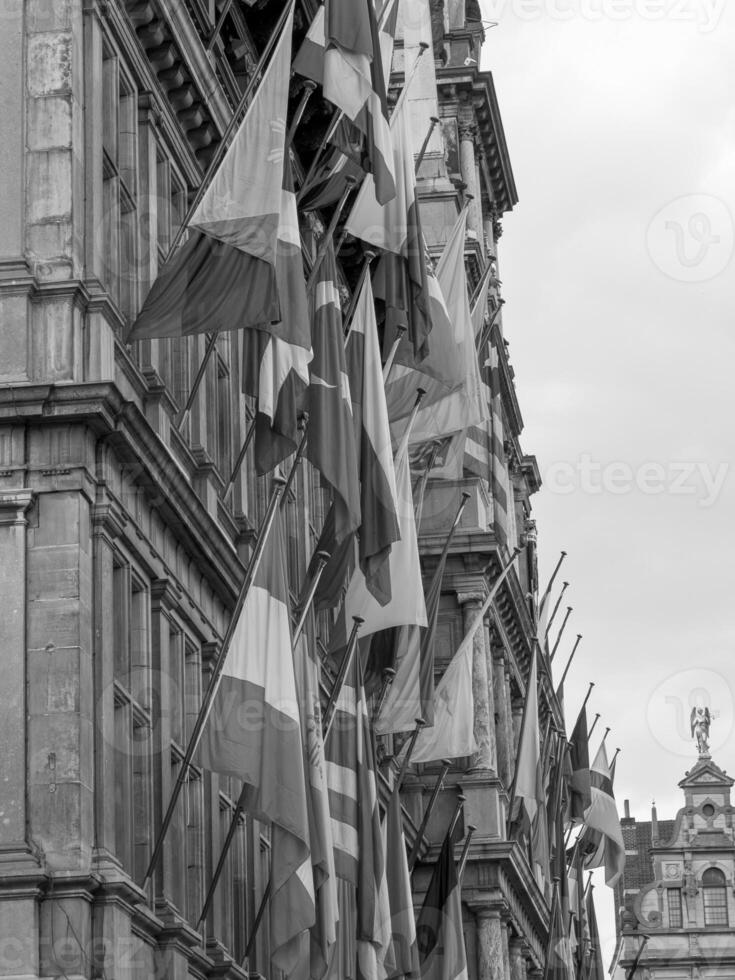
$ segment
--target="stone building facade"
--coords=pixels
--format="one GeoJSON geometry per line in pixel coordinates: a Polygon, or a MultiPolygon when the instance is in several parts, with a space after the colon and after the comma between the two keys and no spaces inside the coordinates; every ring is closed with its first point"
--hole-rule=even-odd
{"type": "Polygon", "coordinates": [[[684,804],[673,820],[659,820],[655,805],[651,821],[638,821],[629,815],[628,805],[622,825],[627,857],[624,875],[616,888],[616,904],[619,910],[617,947],[615,959],[616,977],[627,977],[640,953],[635,977],[680,980],[735,977],[735,840],[731,792],[734,780],[706,755],[701,757],[679,784],[684,794],[684,804]]]}
{"type": "MultiPolygon", "coordinates": [[[[0,692],[0,977],[170,978],[269,976],[268,934],[262,927],[247,963],[244,950],[267,882],[269,839],[265,829],[243,818],[210,915],[198,926],[202,900],[240,789],[192,763],[160,867],[145,891],[140,887],[155,836],[265,508],[268,481],[256,480],[249,458],[231,488],[226,485],[247,426],[238,334],[221,334],[190,415],[181,425],[181,412],[204,354],[205,337],[125,345],[123,335],[156,275],[279,13],[280,0],[53,0],[5,0],[0,17],[0,88],[5,95],[0,160],[0,577],[3,683],[0,692]]],[[[529,500],[541,484],[536,463],[520,449],[522,423],[503,324],[497,261],[502,218],[518,200],[491,74],[479,69],[483,31],[476,3],[432,2],[433,54],[419,94],[440,116],[418,180],[426,237],[433,254],[439,251],[466,194],[473,197],[465,258],[473,285],[487,262],[495,263],[489,286],[507,472],[507,541],[497,537],[497,507],[486,440],[458,484],[430,479],[419,532],[424,572],[429,582],[462,488],[471,493],[443,581],[438,668],[441,672],[502,564],[517,544],[523,552],[475,642],[473,672],[478,755],[453,765],[427,830],[415,879],[418,904],[459,790],[467,797],[462,822],[476,827],[462,890],[471,980],[525,980],[542,972],[549,922],[549,893],[540,889],[523,849],[505,834],[522,705],[533,651],[537,540],[529,500]]],[[[310,465],[303,463],[286,504],[291,589],[298,596],[324,519],[327,497],[310,465]]],[[[295,142],[294,166],[297,185],[332,112],[314,96],[295,142]]],[[[405,781],[406,835],[412,845],[438,767],[424,766],[405,781]]],[[[562,711],[548,677],[541,678],[541,721],[563,729],[562,711]]],[[[327,221],[323,215],[301,215],[307,262],[327,221]]],[[[301,37],[316,9],[315,0],[299,0],[296,29],[301,37]]],[[[345,302],[355,278],[347,252],[343,260],[345,302]]],[[[399,41],[393,90],[402,80],[399,41]]],[[[321,622],[319,642],[328,643],[328,625],[321,622]]],[[[302,94],[294,78],[292,105],[302,94]]]]}

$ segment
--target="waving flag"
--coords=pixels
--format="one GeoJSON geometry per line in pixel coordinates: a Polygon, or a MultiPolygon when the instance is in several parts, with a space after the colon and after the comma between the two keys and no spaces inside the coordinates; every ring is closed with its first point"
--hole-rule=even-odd
{"type": "Polygon", "coordinates": [[[570,751],[571,773],[569,780],[569,817],[572,823],[583,823],[586,810],[591,806],[591,792],[590,769],[586,704],[580,712],[570,739],[570,751]]]}
{"type": "Polygon", "coordinates": [[[426,391],[418,415],[411,429],[410,442],[416,444],[444,437],[484,423],[489,417],[489,407],[479,368],[473,323],[468,295],[464,255],[467,213],[465,208],[459,215],[436,269],[436,278],[430,277],[440,291],[444,316],[434,316],[429,355],[413,368],[401,362],[395,365],[386,384],[386,398],[393,432],[401,431],[403,426],[397,420],[410,416],[413,404],[411,394],[419,383],[426,391]]]}
{"type": "Polygon", "coordinates": [[[625,849],[613,789],[613,773],[609,764],[605,744],[603,740],[590,769],[591,791],[591,804],[585,814],[584,829],[580,837],[580,847],[584,856],[585,868],[605,867],[605,879],[607,886],[614,887],[623,872],[625,864],[625,849]]]}
{"type": "Polygon", "coordinates": [[[285,141],[293,19],[292,10],[253,100],[233,140],[189,224],[189,238],[165,264],[148,295],[142,309],[129,334],[128,341],[159,337],[172,337],[257,326],[285,342],[309,348],[308,321],[285,315],[286,296],[296,276],[304,277],[294,195],[284,188],[285,141]]]}
{"type": "Polygon", "coordinates": [[[514,782],[515,798],[520,804],[529,826],[533,825],[539,807],[545,806],[545,795],[539,779],[540,769],[540,740],[538,710],[537,656],[534,651],[528,679],[521,731],[516,758],[514,782]]]}
{"type": "Polygon", "coordinates": [[[211,712],[204,729],[201,744],[202,765],[212,771],[244,781],[247,789],[245,808],[252,818],[272,825],[272,848],[270,926],[274,965],[288,973],[295,965],[302,933],[315,923],[315,906],[309,844],[309,824],[300,717],[291,644],[290,614],[285,563],[285,545],[281,517],[277,516],[258,569],[235,628],[211,712]]]}
{"type": "Polygon", "coordinates": [[[337,270],[333,247],[331,243],[320,267],[313,303],[313,336],[314,358],[312,362],[308,397],[309,417],[309,434],[306,449],[307,457],[335,491],[335,542],[340,542],[359,527],[361,520],[359,473],[352,408],[352,398],[345,357],[341,309],[337,287],[337,270]]]}
{"type": "Polygon", "coordinates": [[[414,176],[414,159],[408,115],[410,101],[404,97],[391,116],[396,178],[396,196],[383,207],[379,204],[374,182],[369,174],[362,184],[345,227],[347,232],[385,252],[379,261],[373,279],[375,296],[381,300],[385,309],[385,344],[389,349],[397,335],[398,326],[407,328],[407,349],[412,362],[421,361],[429,352],[428,338],[432,324],[432,300],[414,176]]]}
{"type": "Polygon", "coordinates": [[[422,980],[468,980],[466,953],[462,924],[461,887],[458,880],[451,837],[447,834],[433,872],[423,905],[418,917],[416,929],[420,958],[422,980]]]}
{"type": "Polygon", "coordinates": [[[327,0],[317,12],[303,44],[294,61],[294,71],[322,85],[324,96],[342,111],[366,138],[366,167],[373,174],[379,202],[384,203],[392,199],[396,194],[391,132],[389,128],[385,78],[389,72],[396,18],[392,12],[380,17],[384,25],[379,30],[372,0],[327,0]]]}
{"type": "Polygon", "coordinates": [[[388,974],[389,980],[418,980],[420,973],[416,928],[410,875],[408,864],[399,789],[394,789],[389,801],[384,822],[385,844],[388,891],[390,905],[393,951],[395,962],[394,970],[388,974]]]}

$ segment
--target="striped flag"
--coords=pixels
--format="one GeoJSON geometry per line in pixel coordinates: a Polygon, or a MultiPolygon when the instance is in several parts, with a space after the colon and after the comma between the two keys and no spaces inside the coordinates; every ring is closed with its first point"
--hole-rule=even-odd
{"type": "Polygon", "coordinates": [[[319,682],[321,667],[304,632],[299,640],[294,656],[297,692],[301,709],[301,733],[304,746],[311,859],[314,878],[316,910],[316,920],[311,932],[311,980],[320,980],[326,973],[331,950],[336,941],[339,915],[337,884],[327,781],[319,682]]]}
{"type": "Polygon", "coordinates": [[[375,762],[359,659],[354,657],[338,699],[334,718],[325,745],[326,766],[336,873],[343,880],[354,899],[355,920],[350,937],[342,936],[343,944],[354,937],[355,943],[342,950],[338,972],[332,967],[330,977],[377,979],[391,949],[390,914],[383,844],[379,815],[375,762]]]}
{"type": "Polygon", "coordinates": [[[418,415],[411,429],[410,442],[414,444],[433,440],[466,430],[468,426],[481,426],[489,417],[489,410],[478,362],[473,322],[468,295],[464,253],[468,210],[464,208],[459,215],[436,269],[436,277],[429,276],[430,287],[436,284],[441,304],[437,303],[435,309],[444,311],[442,316],[434,315],[429,354],[415,368],[402,363],[395,364],[386,386],[388,409],[394,435],[403,429],[405,422],[398,422],[410,416],[418,383],[426,390],[418,415]]]}
{"type": "Polygon", "coordinates": [[[445,837],[416,925],[422,980],[468,980],[467,962],[462,923],[461,887],[458,879],[451,838],[449,834],[445,837]]]}
{"type": "Polygon", "coordinates": [[[386,69],[384,60],[392,51],[395,18],[390,15],[383,18],[383,27],[379,30],[372,0],[326,0],[314,18],[305,40],[294,61],[294,71],[322,85],[324,97],[333,103],[352,121],[366,139],[366,165],[372,175],[380,203],[392,200],[396,192],[391,131],[389,126],[385,79],[390,70],[390,60],[386,69]]]}
{"type": "Polygon", "coordinates": [[[273,964],[288,974],[298,959],[301,935],[315,922],[314,888],[310,857],[308,810],[300,716],[291,645],[290,613],[285,562],[285,543],[281,517],[277,515],[259,567],[236,624],[210,714],[202,733],[201,762],[206,769],[243,781],[247,789],[246,810],[255,819],[272,825],[272,847],[270,925],[273,964]]]}
{"type": "Polygon", "coordinates": [[[335,491],[335,540],[338,544],[350,533],[356,531],[361,522],[359,474],[352,409],[352,398],[345,357],[341,307],[337,287],[337,269],[331,242],[320,267],[313,303],[313,356],[308,397],[309,419],[309,435],[306,447],[306,456],[335,491]]]}
{"type": "Polygon", "coordinates": [[[442,582],[448,554],[443,553],[436,569],[426,597],[427,629],[416,626],[403,626],[396,629],[393,643],[395,676],[375,725],[375,732],[382,735],[413,730],[416,718],[422,718],[428,726],[434,726],[434,651],[442,582]]]}
{"type": "Polygon", "coordinates": [[[571,772],[568,784],[569,795],[568,816],[573,824],[584,823],[584,814],[591,804],[591,792],[590,769],[586,705],[583,706],[580,712],[570,739],[570,752],[571,772]]]}
{"type": "Polygon", "coordinates": [[[393,951],[395,962],[394,970],[388,974],[388,980],[401,980],[419,980],[420,970],[413,900],[404,833],[400,794],[395,788],[389,801],[383,825],[384,829],[388,890],[390,904],[393,951]]]}
{"type": "Polygon", "coordinates": [[[546,980],[574,980],[576,974],[574,964],[569,933],[568,924],[563,921],[562,904],[559,892],[559,886],[556,884],[554,899],[552,905],[552,915],[545,973],[546,980]]]}
{"type": "Polygon", "coordinates": [[[404,97],[391,116],[396,178],[396,196],[383,207],[379,204],[373,179],[368,175],[359,190],[351,213],[345,226],[347,232],[384,251],[373,276],[374,295],[383,302],[385,310],[385,345],[388,350],[398,335],[398,326],[407,328],[406,351],[410,353],[411,363],[421,361],[429,352],[428,336],[431,330],[432,302],[424,241],[421,229],[419,208],[415,185],[414,160],[409,121],[409,100],[404,97]]]}
{"type": "Polygon", "coordinates": [[[580,838],[580,846],[585,857],[584,864],[585,868],[605,867],[605,881],[608,886],[614,887],[623,872],[625,864],[625,849],[613,789],[613,774],[608,761],[606,748],[603,740],[590,769],[591,793],[591,803],[585,814],[584,830],[580,838]]]}
{"type": "Polygon", "coordinates": [[[256,326],[285,342],[306,348],[310,347],[308,321],[288,315],[288,295],[295,279],[304,277],[294,194],[284,187],[286,150],[285,141],[293,19],[292,10],[258,89],[235,136],[189,224],[190,236],[161,269],[129,334],[128,341],[159,337],[176,337],[256,326]]]}

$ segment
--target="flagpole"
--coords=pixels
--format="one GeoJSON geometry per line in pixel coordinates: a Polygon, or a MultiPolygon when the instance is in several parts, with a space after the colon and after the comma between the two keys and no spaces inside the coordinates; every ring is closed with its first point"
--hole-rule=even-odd
{"type": "Polygon", "coordinates": [[[595,682],[589,682],[589,688],[579,712],[579,715],[584,710],[588,703],[595,685],[595,682]]]}
{"type": "Polygon", "coordinates": [[[441,440],[437,440],[428,458],[424,471],[421,476],[418,483],[417,488],[418,496],[414,508],[414,517],[417,530],[420,524],[422,515],[425,492],[431,472],[439,452],[441,445],[441,440]]]}
{"type": "Polygon", "coordinates": [[[364,253],[364,257],[363,266],[357,283],[350,299],[350,303],[344,317],[345,343],[349,335],[355,310],[360,293],[363,287],[372,262],[375,258],[377,253],[369,248],[364,253]]]}
{"type": "Polygon", "coordinates": [[[633,980],[637,971],[642,956],[650,939],[649,935],[643,935],[641,944],[631,968],[626,975],[626,980],[633,980]]]}
{"type": "Polygon", "coordinates": [[[348,175],[345,179],[345,187],[333,213],[326,231],[318,247],[316,256],[306,286],[307,295],[312,291],[316,283],[318,273],[330,243],[333,239],[334,233],[347,200],[357,182],[356,178],[352,175],[348,175]]]}
{"type": "Polygon", "coordinates": [[[493,328],[505,302],[506,301],[501,299],[497,308],[493,312],[487,327],[484,327],[477,346],[478,356],[484,346],[490,339],[493,328]]]}
{"type": "MultiPolygon", "coordinates": [[[[229,851],[239,824],[240,816],[244,812],[248,786],[244,783],[239,797],[224,841],[221,850],[217,865],[213,874],[197,924],[197,928],[204,921],[211,906],[218,883],[222,874],[229,851]]],[[[320,576],[329,557],[326,552],[319,552],[317,557],[319,563],[303,601],[301,614],[292,635],[292,654],[296,654],[297,647],[320,576]]]]}
{"type": "Polygon", "coordinates": [[[410,438],[410,434],[416,419],[422,400],[426,393],[425,389],[418,387],[415,402],[405,430],[402,434],[401,439],[401,443],[402,443],[410,438]]]}
{"type": "Polygon", "coordinates": [[[408,866],[410,871],[413,869],[421,847],[426,829],[443,784],[451,765],[450,760],[442,760],[442,768],[434,786],[433,790],[425,810],[408,859],[408,866]]]}
{"type": "Polygon", "coordinates": [[[567,552],[561,551],[559,559],[555,568],[539,605],[542,606],[549,595],[553,586],[556,577],[564,560],[567,555],[567,552]]]}
{"type": "Polygon", "coordinates": [[[246,433],[245,439],[234,463],[227,483],[224,489],[222,497],[223,501],[226,501],[235,483],[238,474],[246,455],[251,442],[255,435],[256,427],[255,417],[252,417],[246,433]]]}
{"type": "Polygon", "coordinates": [[[550,959],[551,946],[553,939],[554,926],[559,900],[559,879],[555,877],[554,880],[552,903],[549,922],[549,932],[544,971],[543,980],[549,980],[550,967],[551,965],[550,959]]]}
{"type": "Polygon", "coordinates": [[[576,640],[570,656],[563,672],[559,687],[563,685],[573,661],[578,647],[582,639],[582,634],[577,634],[576,640]]]}
{"type": "Polygon", "coordinates": [[[569,618],[573,610],[572,606],[567,608],[565,616],[555,643],[550,655],[549,662],[552,663],[562,637],[569,618]]]}
{"type": "Polygon", "coordinates": [[[398,772],[396,778],[395,790],[400,792],[415,746],[418,737],[422,729],[426,723],[423,718],[415,718],[415,727],[410,737],[406,751],[404,755],[398,772]]]}
{"type": "Polygon", "coordinates": [[[395,669],[387,666],[382,673],[382,681],[380,690],[372,717],[372,724],[374,726],[381,712],[391,686],[394,680],[396,673],[395,669]]]}
{"type": "MultiPolygon", "coordinates": [[[[474,307],[486,286],[492,271],[492,261],[487,261],[477,285],[474,289],[470,298],[470,308],[474,307]]],[[[497,309],[493,311],[493,316],[497,315],[498,310],[497,309]]],[[[501,301],[501,305],[503,305],[505,301],[501,301]]],[[[484,334],[481,333],[481,339],[484,334]]]]}
{"type": "Polygon", "coordinates": [[[621,747],[617,747],[614,756],[610,762],[609,766],[612,770],[612,768],[615,764],[616,760],[618,756],[621,752],[621,747]]]}
{"type": "Polygon", "coordinates": [[[250,956],[269,900],[272,888],[272,878],[269,877],[266,887],[259,906],[250,936],[249,936],[245,952],[241,965],[242,966],[250,956]]]}
{"type": "Polygon", "coordinates": [[[566,581],[564,581],[560,593],[553,610],[545,632],[545,638],[548,638],[548,636],[554,621],[564,595],[570,583],[566,581]]]}
{"type": "Polygon", "coordinates": [[[175,423],[177,431],[181,432],[188,418],[202,382],[204,378],[209,362],[215,350],[217,339],[217,332],[206,334],[206,345],[204,355],[199,367],[185,404],[175,423]]]}
{"type": "Polygon", "coordinates": [[[283,507],[288,498],[289,493],[295,479],[298,466],[303,456],[306,447],[306,443],[308,436],[308,426],[309,416],[308,412],[302,412],[299,423],[302,433],[301,439],[297,448],[291,468],[285,485],[281,502],[281,507],[283,507]]]}
{"type": "Polygon", "coordinates": [[[304,87],[301,98],[293,117],[286,139],[286,146],[287,150],[291,145],[308,103],[317,86],[316,82],[310,79],[304,80],[304,87]]]}
{"type": "Polygon", "coordinates": [[[383,379],[384,385],[387,381],[399,347],[407,328],[403,325],[397,326],[397,335],[391,347],[385,364],[383,368],[383,379]]]}
{"type": "Polygon", "coordinates": [[[591,736],[601,716],[600,713],[596,713],[596,715],[592,725],[588,733],[588,741],[591,736]]]}
{"type": "Polygon", "coordinates": [[[348,670],[357,646],[358,631],[364,620],[359,617],[353,617],[353,625],[345,653],[339,668],[323,717],[323,741],[327,740],[336,712],[337,702],[345,682],[348,670]]]}
{"type": "Polygon", "coordinates": [[[262,522],[253,553],[233,611],[231,616],[195,723],[183,758],[142,884],[143,891],[151,878],[162,853],[163,843],[172,819],[177,801],[188,775],[188,769],[199,743],[207,720],[211,711],[224,667],[229,646],[237,626],[240,615],[261,562],[264,550],[271,531],[284,485],[282,478],[277,476],[273,481],[273,488],[267,510],[262,522]]]}
{"type": "Polygon", "coordinates": [[[426,135],[416,160],[414,172],[417,177],[429,144],[431,137],[436,126],[440,121],[438,117],[432,116],[430,119],[430,124],[426,135]]]}
{"type": "Polygon", "coordinates": [[[458,882],[461,886],[461,883],[469,854],[469,850],[472,838],[477,828],[475,825],[470,824],[467,828],[467,835],[464,844],[457,873],[458,882]]]}
{"type": "Polygon", "coordinates": [[[224,24],[224,22],[233,4],[234,0],[225,0],[223,8],[213,30],[208,39],[205,48],[208,53],[210,53],[219,35],[224,24]]]}
{"type": "Polygon", "coordinates": [[[464,794],[460,792],[458,796],[456,806],[450,825],[448,832],[448,836],[451,838],[454,834],[460,816],[463,810],[464,805],[466,801],[466,798],[464,794]]]}

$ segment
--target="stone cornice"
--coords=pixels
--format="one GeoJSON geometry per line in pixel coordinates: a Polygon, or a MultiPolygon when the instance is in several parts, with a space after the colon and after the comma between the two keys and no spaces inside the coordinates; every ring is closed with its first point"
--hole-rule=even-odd
{"type": "Polygon", "coordinates": [[[14,525],[27,526],[26,513],[33,503],[34,493],[31,489],[0,489],[0,526],[9,526],[14,525]]]}

